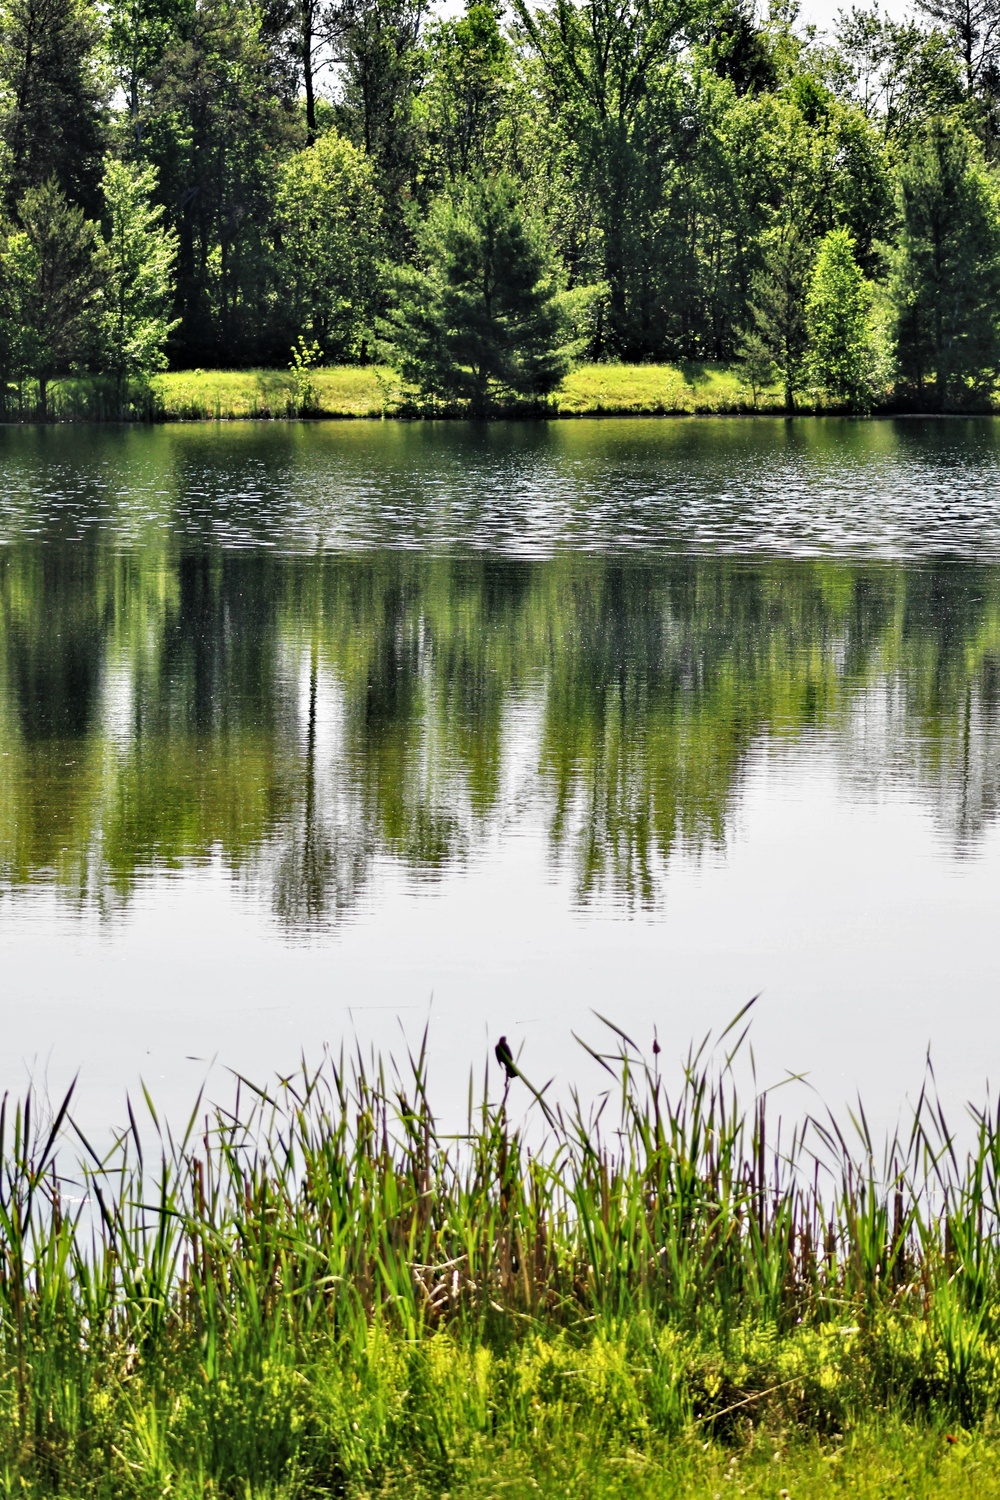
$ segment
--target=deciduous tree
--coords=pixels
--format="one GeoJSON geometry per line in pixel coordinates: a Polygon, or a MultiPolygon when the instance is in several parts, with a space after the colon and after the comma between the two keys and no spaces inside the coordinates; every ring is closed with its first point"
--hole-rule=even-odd
{"type": "Polygon", "coordinates": [[[96,309],[97,277],[95,257],[98,241],[98,226],[78,207],[69,203],[54,179],[38,188],[29,189],[18,202],[17,215],[21,228],[9,238],[7,261],[23,333],[19,352],[23,370],[37,379],[40,414],[44,421],[47,415],[47,390],[50,379],[82,363],[93,350],[96,309]]]}
{"type": "Polygon", "coordinates": [[[855,258],[853,237],[845,229],[833,229],[820,243],[808,283],[805,312],[809,341],[809,358],[813,379],[833,397],[846,401],[854,411],[865,405],[870,392],[872,353],[869,323],[872,301],[872,290],[855,258]]]}
{"type": "Polygon", "coordinates": [[[166,366],[165,343],[180,320],[171,317],[178,236],[163,226],[164,209],[152,201],[156,186],[155,168],[128,165],[110,158],[106,161],[103,182],[106,210],[106,233],[98,252],[97,264],[101,295],[98,325],[103,366],[116,376],[121,400],[130,378],[141,377],[166,366]]]}
{"type": "Polygon", "coordinates": [[[333,130],[310,147],[290,157],[280,171],[276,194],[276,222],[277,237],[275,307],[282,338],[286,341],[305,329],[311,330],[327,358],[341,361],[364,356],[370,350],[379,280],[382,216],[372,160],[333,130]]]}
{"type": "Polygon", "coordinates": [[[603,278],[608,285],[607,352],[623,357],[649,357],[647,323],[650,288],[666,269],[655,243],[664,196],[664,173],[689,158],[699,125],[697,114],[686,108],[679,88],[678,56],[698,13],[695,0],[594,0],[587,4],[558,0],[549,8],[532,9],[526,0],[514,0],[516,13],[525,36],[539,62],[544,95],[536,107],[559,111],[571,139],[570,150],[594,204],[603,246],[603,278]]]}
{"type": "Polygon", "coordinates": [[[429,30],[426,47],[426,78],[417,103],[420,121],[426,134],[430,169],[439,185],[498,165],[503,148],[500,129],[512,102],[513,54],[493,5],[474,0],[460,18],[440,20],[429,30]]]}
{"type": "Polygon", "coordinates": [[[339,116],[344,132],[374,160],[379,191],[392,210],[388,227],[398,254],[407,252],[411,240],[401,208],[418,170],[419,134],[415,127],[414,104],[420,81],[422,59],[419,45],[426,12],[425,0],[342,0],[338,15],[339,31],[335,51],[341,74],[339,116]]]}

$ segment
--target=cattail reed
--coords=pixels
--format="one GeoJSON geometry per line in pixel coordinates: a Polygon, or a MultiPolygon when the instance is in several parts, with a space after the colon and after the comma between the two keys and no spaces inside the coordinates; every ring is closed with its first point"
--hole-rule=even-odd
{"type": "Polygon", "coordinates": [[[0,1106],[0,1471],[34,1486],[65,1485],[84,1472],[116,1473],[125,1491],[192,1464],[224,1493],[246,1472],[275,1484],[318,1464],[342,1476],[372,1475],[404,1449],[443,1461],[472,1434],[543,1421],[545,1409],[616,1401],[635,1443],[653,1431],[729,1430],[738,1412],[842,1427],[872,1405],[975,1423],[1000,1397],[999,1119],[996,1111],[975,1112],[965,1155],[930,1093],[922,1092],[908,1130],[877,1149],[862,1109],[848,1131],[829,1113],[779,1128],[766,1093],[741,1103],[734,1052],[691,1051],[674,1088],[659,1060],[609,1025],[609,1048],[586,1047],[610,1081],[608,1097],[592,1110],[575,1095],[567,1106],[514,1118],[502,1078],[486,1078],[461,1132],[445,1136],[432,1111],[425,1042],[403,1069],[329,1057],[270,1087],[240,1080],[232,1108],[195,1106],[185,1130],[175,1135],[148,1097],[105,1153],[73,1127],[71,1094],[44,1126],[35,1100],[0,1106]]]}

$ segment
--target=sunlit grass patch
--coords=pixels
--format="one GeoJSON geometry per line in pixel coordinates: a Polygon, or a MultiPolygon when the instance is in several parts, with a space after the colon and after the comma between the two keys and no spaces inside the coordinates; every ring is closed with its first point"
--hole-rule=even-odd
{"type": "MultiPolygon", "coordinates": [[[[635,365],[593,364],[573,368],[548,408],[553,415],[624,415],[744,411],[751,408],[751,396],[738,370],[709,365],[635,365]]],[[[296,414],[294,381],[291,373],[278,370],[173,372],[154,377],[151,384],[160,417],[167,419],[282,417],[296,414]]],[[[320,417],[378,416],[414,412],[395,373],[385,367],[320,367],[310,372],[316,398],[308,414],[320,417]]],[[[759,396],[760,410],[780,406],[780,392],[774,390],[759,396]]]]}
{"type": "MultiPolygon", "coordinates": [[[[59,421],[147,420],[160,421],[205,421],[304,417],[332,419],[455,415],[445,407],[421,404],[387,366],[318,366],[308,370],[309,398],[305,406],[290,369],[194,370],[164,372],[132,385],[123,397],[109,377],[80,375],[52,381],[49,397],[49,419],[59,421]]],[[[561,387],[549,400],[520,414],[549,417],[724,414],[781,411],[784,396],[777,385],[758,392],[756,405],[740,367],[684,361],[678,364],[580,364],[570,371],[561,387]]],[[[12,413],[19,420],[30,420],[37,413],[33,382],[26,382],[12,413]]],[[[813,410],[819,397],[813,392],[804,405],[813,410]]]]}
{"type": "MultiPolygon", "coordinates": [[[[573,368],[553,400],[554,407],[563,415],[638,415],[740,412],[752,409],[751,393],[738,368],[709,364],[687,363],[681,365],[653,364],[644,365],[586,364],[573,368]]],[[[758,394],[758,409],[763,410],[780,409],[783,398],[778,387],[758,394]]]]}
{"type": "MultiPolygon", "coordinates": [[[[50,382],[48,416],[51,421],[205,421],[307,417],[316,419],[453,417],[464,414],[460,409],[421,400],[389,366],[314,366],[307,371],[308,399],[303,403],[302,391],[290,369],[198,370],[164,372],[132,384],[123,396],[109,376],[69,375],[50,382]]],[[[580,364],[571,369],[558,391],[540,404],[497,409],[496,416],[542,418],[598,416],[784,414],[784,390],[777,383],[753,393],[741,366],[686,360],[675,364],[580,364]]],[[[27,379],[8,393],[7,420],[33,421],[39,418],[36,383],[27,379]]],[[[796,394],[795,410],[802,414],[845,414],[846,405],[814,388],[796,394]]],[[[974,403],[962,409],[967,413],[997,411],[996,394],[988,407],[978,392],[974,403]]],[[[890,391],[879,411],[893,411],[890,391]]]]}
{"type": "Polygon", "coordinates": [[[305,414],[329,417],[381,417],[385,404],[385,380],[389,373],[376,367],[336,366],[315,368],[310,374],[316,400],[308,412],[301,413],[297,406],[295,381],[291,371],[261,369],[238,371],[201,370],[168,372],[153,377],[150,384],[158,417],[168,420],[278,418],[305,414]]]}

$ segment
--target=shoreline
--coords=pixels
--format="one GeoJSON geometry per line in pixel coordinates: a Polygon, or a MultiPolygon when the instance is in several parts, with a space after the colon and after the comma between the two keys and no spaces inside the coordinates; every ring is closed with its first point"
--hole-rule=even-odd
{"type": "Polygon", "coordinates": [[[572,370],[552,400],[532,408],[508,408],[477,418],[459,410],[418,408],[407,396],[394,372],[379,366],[325,366],[311,370],[308,389],[304,391],[289,371],[277,369],[172,371],[154,375],[143,386],[133,387],[123,404],[111,381],[95,376],[69,376],[50,383],[48,416],[40,421],[30,386],[19,392],[19,411],[3,419],[4,426],[39,426],[112,423],[161,425],[185,422],[280,421],[428,421],[537,422],[652,417],[837,418],[855,420],[998,417],[1000,407],[945,411],[886,406],[869,413],[851,413],[844,405],[805,400],[788,412],[775,388],[760,393],[755,404],[738,368],[692,363],[672,365],[582,365],[572,370]]]}

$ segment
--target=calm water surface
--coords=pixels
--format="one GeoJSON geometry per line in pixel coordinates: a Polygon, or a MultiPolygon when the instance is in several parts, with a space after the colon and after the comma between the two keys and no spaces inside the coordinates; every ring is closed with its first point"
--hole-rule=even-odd
{"type": "Polygon", "coordinates": [[[1000,424],[989,421],[874,423],[691,420],[478,427],[383,424],[0,431],[0,978],[5,1020],[0,1084],[20,1089],[28,1072],[54,1089],[80,1068],[82,1106],[94,1119],[115,1119],[141,1074],[170,1108],[186,1104],[207,1072],[214,1089],[228,1065],[262,1077],[353,1038],[400,1052],[428,1021],[438,1098],[455,1104],[501,1029],[523,1046],[526,1070],[570,1084],[587,1073],[569,1033],[597,1034],[593,1008],[676,1053],[761,991],[753,1037],[762,1076],[802,1070],[832,1103],[861,1087],[873,1113],[886,1120],[920,1080],[928,1042],[946,1097],[979,1096],[1000,1054],[1000,424]]]}

